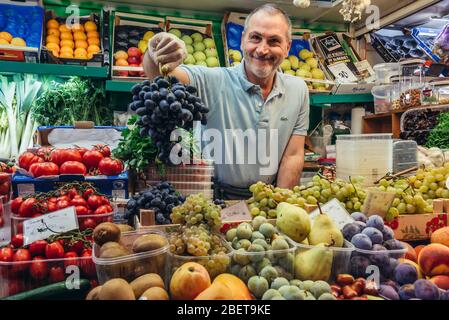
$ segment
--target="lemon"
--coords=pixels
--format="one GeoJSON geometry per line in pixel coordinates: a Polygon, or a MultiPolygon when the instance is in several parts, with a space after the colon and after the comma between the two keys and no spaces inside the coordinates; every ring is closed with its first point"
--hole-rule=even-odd
{"type": "Polygon", "coordinates": [[[153,31],[147,31],[144,35],[143,40],[146,41],[150,40],[155,34],[153,31]]]}
{"type": "Polygon", "coordinates": [[[2,44],[9,45],[10,43],[5,39],[0,38],[0,46],[2,44]]]}
{"type": "Polygon", "coordinates": [[[12,39],[10,44],[14,46],[19,46],[26,47],[26,42],[22,38],[18,37],[12,39]]]}

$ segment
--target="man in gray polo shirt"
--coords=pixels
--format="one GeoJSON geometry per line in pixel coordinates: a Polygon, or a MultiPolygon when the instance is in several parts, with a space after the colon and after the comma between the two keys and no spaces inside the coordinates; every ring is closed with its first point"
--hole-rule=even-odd
{"type": "Polygon", "coordinates": [[[210,68],[181,65],[187,54],[184,42],[169,33],[160,33],[151,39],[144,60],[144,68],[149,79],[159,75],[160,65],[168,69],[170,74],[177,77],[181,82],[195,86],[200,96],[209,108],[206,136],[213,136],[206,150],[210,151],[216,163],[215,167],[219,197],[226,199],[245,198],[249,196],[248,187],[258,181],[275,184],[280,187],[291,188],[297,184],[304,164],[304,139],[307,134],[309,114],[309,99],[307,86],[302,79],[278,72],[279,66],[288,55],[291,44],[291,22],[285,12],[273,5],[264,5],[254,10],[247,18],[242,39],[242,49],[244,53],[244,59],[241,64],[230,68],[210,68]]]}

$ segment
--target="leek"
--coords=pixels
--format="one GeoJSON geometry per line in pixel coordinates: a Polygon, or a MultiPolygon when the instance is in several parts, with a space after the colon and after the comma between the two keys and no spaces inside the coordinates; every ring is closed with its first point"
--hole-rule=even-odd
{"type": "Polygon", "coordinates": [[[6,112],[8,120],[10,141],[10,157],[14,158],[18,156],[18,143],[17,134],[16,121],[13,103],[14,102],[15,84],[13,81],[9,82],[7,77],[1,75],[0,98],[0,105],[2,109],[6,112]]]}

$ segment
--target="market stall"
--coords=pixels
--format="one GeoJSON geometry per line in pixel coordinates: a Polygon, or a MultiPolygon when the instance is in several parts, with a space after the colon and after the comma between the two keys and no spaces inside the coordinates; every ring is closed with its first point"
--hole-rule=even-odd
{"type": "Polygon", "coordinates": [[[184,43],[187,55],[182,64],[207,68],[239,68],[243,60],[242,35],[247,14],[257,6],[250,1],[195,1],[180,8],[169,1],[140,1],[115,7],[107,1],[80,5],[74,19],[62,1],[0,1],[0,298],[7,300],[39,300],[54,299],[101,300],[449,300],[449,84],[448,7],[436,3],[441,18],[428,18],[429,9],[398,0],[396,23],[392,26],[387,1],[370,1],[381,9],[379,30],[365,30],[361,24],[369,1],[286,1],[280,5],[292,17],[292,45],[278,72],[303,80],[310,106],[309,128],[305,143],[304,168],[297,184],[285,189],[258,179],[244,188],[248,196],[226,201],[218,196],[216,160],[202,156],[201,132],[214,117],[212,101],[203,96],[204,88],[185,83],[159,66],[160,75],[148,80],[142,65],[150,39],[163,32],[184,43]],[[79,290],[69,289],[75,276],[79,290]]]}

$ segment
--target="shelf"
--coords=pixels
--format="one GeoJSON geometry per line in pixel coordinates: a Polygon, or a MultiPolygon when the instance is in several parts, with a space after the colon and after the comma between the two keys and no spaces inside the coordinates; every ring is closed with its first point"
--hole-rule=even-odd
{"type": "Polygon", "coordinates": [[[67,76],[79,76],[84,77],[103,78],[107,78],[109,71],[108,67],[101,67],[79,66],[70,65],[50,64],[28,63],[22,62],[0,61],[0,73],[26,73],[44,75],[67,76]]]}
{"type": "Polygon", "coordinates": [[[335,94],[337,95],[331,94],[326,95],[320,94],[312,94],[310,97],[310,105],[316,106],[320,106],[328,104],[336,104],[359,103],[366,103],[373,102],[373,96],[370,94],[335,94]]]}
{"type": "Polygon", "coordinates": [[[132,81],[123,81],[111,80],[107,80],[106,83],[106,91],[115,92],[125,92],[130,93],[132,86],[138,82],[132,81]]]}

